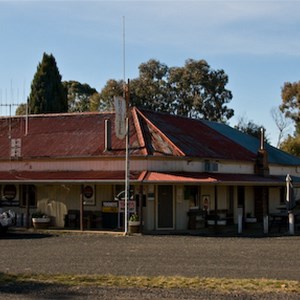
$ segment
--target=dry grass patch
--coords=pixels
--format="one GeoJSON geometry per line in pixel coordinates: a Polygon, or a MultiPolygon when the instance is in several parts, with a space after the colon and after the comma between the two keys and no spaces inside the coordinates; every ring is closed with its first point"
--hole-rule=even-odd
{"type": "Polygon", "coordinates": [[[67,275],[63,274],[59,275],[37,274],[19,274],[15,275],[0,273],[0,285],[5,283],[12,282],[26,283],[27,282],[40,282],[54,284],[80,286],[88,286],[86,285],[113,287],[126,287],[163,288],[167,289],[174,288],[181,288],[194,289],[209,290],[222,293],[229,293],[237,291],[241,292],[250,293],[300,293],[300,281],[282,280],[256,279],[238,279],[216,278],[210,278],[192,277],[192,278],[176,276],[160,276],[156,277],[134,276],[95,275],[67,275]]]}

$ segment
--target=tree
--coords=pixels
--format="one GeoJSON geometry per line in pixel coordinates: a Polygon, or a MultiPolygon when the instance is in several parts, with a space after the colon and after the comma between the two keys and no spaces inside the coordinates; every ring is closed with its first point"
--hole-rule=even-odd
{"type": "Polygon", "coordinates": [[[232,98],[232,93],[228,90],[225,87],[228,82],[228,77],[223,70],[212,70],[205,60],[201,60],[197,61],[192,59],[188,59],[183,68],[171,68],[169,81],[172,89],[172,97],[173,101],[172,106],[172,110],[177,110],[177,114],[191,117],[202,118],[213,121],[225,122],[231,118],[234,113],[233,109],[229,109],[226,105],[232,98]]]}
{"type": "Polygon", "coordinates": [[[289,135],[288,135],[287,139],[283,141],[280,145],[280,149],[289,153],[296,156],[300,156],[300,135],[293,136],[289,135]]]}
{"type": "MultiPolygon", "coordinates": [[[[265,132],[265,128],[261,125],[258,125],[254,123],[254,122],[250,120],[251,121],[246,120],[246,118],[245,117],[241,117],[238,122],[238,124],[233,127],[235,128],[242,132],[252,136],[259,139],[261,138],[261,130],[262,128],[265,132]]],[[[264,141],[269,144],[269,140],[265,133],[264,137],[264,141]]]]}
{"type": "Polygon", "coordinates": [[[27,105],[25,103],[21,103],[17,108],[16,111],[16,115],[25,115],[26,113],[27,105]]]}
{"type": "Polygon", "coordinates": [[[300,120],[300,81],[292,83],[288,82],[284,83],[284,85],[281,91],[282,103],[280,107],[280,110],[284,113],[285,113],[286,117],[290,118],[298,124],[300,120]]]}
{"type": "Polygon", "coordinates": [[[110,111],[114,109],[114,105],[113,102],[114,96],[123,96],[124,86],[124,82],[122,81],[117,81],[113,79],[109,79],[111,80],[108,80],[104,88],[101,90],[100,95],[98,98],[98,109],[101,111],[110,111]]]}
{"type": "Polygon", "coordinates": [[[170,111],[170,91],[168,87],[169,68],[165,65],[156,60],[151,59],[146,63],[142,63],[139,67],[139,78],[133,79],[130,83],[130,100],[131,104],[138,107],[142,107],[150,110],[157,111],[170,111]]]}
{"type": "Polygon", "coordinates": [[[49,54],[44,53],[41,63],[40,62],[38,66],[31,85],[31,92],[28,99],[29,107],[29,113],[33,114],[46,113],[60,113],[68,111],[68,105],[66,93],[61,81],[61,76],[57,67],[55,58],[52,54],[48,55],[49,54]]]}
{"type": "Polygon", "coordinates": [[[278,139],[277,144],[277,148],[279,148],[284,135],[284,132],[290,124],[290,123],[278,107],[273,107],[271,110],[271,115],[279,131],[278,139]]]}
{"type": "Polygon", "coordinates": [[[67,92],[68,106],[68,111],[71,112],[79,112],[90,111],[91,109],[91,105],[90,101],[92,96],[97,93],[96,89],[92,88],[87,84],[81,84],[80,82],[76,81],[65,81],[64,80],[63,85],[67,92]]]}
{"type": "Polygon", "coordinates": [[[300,154],[300,81],[292,83],[286,81],[282,87],[281,92],[282,103],[279,108],[285,115],[285,116],[293,121],[295,125],[295,131],[294,136],[290,135],[280,144],[280,149],[281,149],[291,154],[299,156],[300,154]]]}
{"type": "MultiPolygon", "coordinates": [[[[197,60],[188,59],[183,67],[174,67],[170,68],[156,60],[153,59],[139,66],[139,77],[131,81],[130,86],[130,103],[135,106],[158,111],[169,112],[169,113],[188,117],[203,118],[215,121],[225,122],[233,116],[234,111],[228,108],[226,104],[232,99],[232,93],[224,87],[228,82],[228,77],[223,70],[212,70],[205,60],[197,60]]],[[[111,96],[112,91],[108,92],[112,85],[108,83],[105,88],[105,93],[111,96]]],[[[103,102],[112,100],[102,97],[103,102]]]]}

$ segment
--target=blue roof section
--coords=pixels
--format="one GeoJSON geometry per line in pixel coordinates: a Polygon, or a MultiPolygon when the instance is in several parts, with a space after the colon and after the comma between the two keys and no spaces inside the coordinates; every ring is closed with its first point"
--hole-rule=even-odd
{"type": "MultiPolygon", "coordinates": [[[[231,127],[225,124],[210,121],[202,120],[201,121],[211,128],[215,130],[221,134],[232,140],[248,150],[253,153],[257,153],[260,147],[260,140],[231,127]]],[[[300,165],[300,158],[289,154],[268,144],[265,144],[265,147],[268,153],[269,164],[270,163],[285,165],[300,165]]]]}

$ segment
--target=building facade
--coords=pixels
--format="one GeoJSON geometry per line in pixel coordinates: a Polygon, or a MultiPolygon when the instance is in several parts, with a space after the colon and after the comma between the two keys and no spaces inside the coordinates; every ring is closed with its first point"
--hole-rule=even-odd
{"type": "MultiPolygon", "coordinates": [[[[300,159],[283,152],[261,141],[240,132],[224,124],[181,117],[131,108],[129,120],[129,179],[130,187],[129,214],[135,213],[139,215],[143,232],[162,230],[176,231],[195,230],[205,230],[211,226],[236,226],[241,215],[244,221],[262,223],[265,217],[275,215],[279,208],[285,208],[286,174],[292,176],[295,192],[299,182],[300,159]]],[[[20,116],[0,119],[0,158],[1,208],[14,208],[17,213],[19,226],[31,226],[30,219],[31,214],[38,210],[51,217],[51,226],[58,228],[70,228],[86,230],[120,229],[124,228],[124,195],[126,144],[125,139],[117,139],[115,132],[115,113],[82,113],[80,114],[59,114],[20,116]]]]}

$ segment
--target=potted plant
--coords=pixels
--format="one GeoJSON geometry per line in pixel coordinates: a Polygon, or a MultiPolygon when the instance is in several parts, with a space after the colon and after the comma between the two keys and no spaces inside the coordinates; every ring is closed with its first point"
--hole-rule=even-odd
{"type": "Polygon", "coordinates": [[[34,228],[39,229],[45,229],[49,227],[50,223],[50,217],[40,211],[37,211],[32,214],[32,223],[34,228]]]}
{"type": "Polygon", "coordinates": [[[138,233],[140,230],[140,222],[138,214],[132,214],[129,219],[129,233],[138,233]]]}

